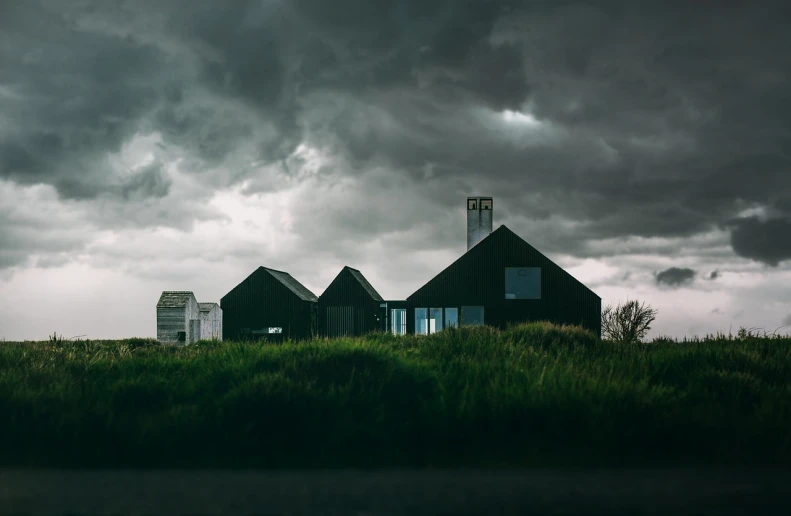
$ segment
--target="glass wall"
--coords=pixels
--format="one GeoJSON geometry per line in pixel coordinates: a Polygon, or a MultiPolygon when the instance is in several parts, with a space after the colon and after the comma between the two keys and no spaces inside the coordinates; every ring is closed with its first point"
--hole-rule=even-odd
{"type": "Polygon", "coordinates": [[[461,306],[461,324],[466,326],[477,325],[484,325],[484,306],[461,306]]]}
{"type": "Polygon", "coordinates": [[[442,314],[442,308],[430,308],[429,311],[430,316],[429,319],[429,333],[435,333],[441,331],[443,327],[442,314]]]}
{"type": "Polygon", "coordinates": [[[458,308],[454,307],[451,308],[447,307],[443,309],[445,314],[444,323],[444,327],[458,327],[458,308]]]}
{"type": "Polygon", "coordinates": [[[428,330],[427,322],[428,324],[427,312],[428,312],[427,308],[415,308],[415,334],[427,334],[427,328],[428,330]]]}
{"type": "Polygon", "coordinates": [[[391,325],[391,332],[396,335],[406,335],[406,309],[391,309],[390,315],[391,325]]]}

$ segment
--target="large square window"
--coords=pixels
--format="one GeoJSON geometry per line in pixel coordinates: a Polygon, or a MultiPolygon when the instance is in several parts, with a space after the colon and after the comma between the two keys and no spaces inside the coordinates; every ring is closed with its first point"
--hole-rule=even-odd
{"type": "Polygon", "coordinates": [[[541,299],[541,269],[538,267],[505,267],[505,299],[541,299]]]}
{"type": "Polygon", "coordinates": [[[428,325],[427,308],[415,308],[415,334],[420,334],[424,335],[427,334],[428,325]]]}
{"type": "Polygon", "coordinates": [[[480,325],[484,324],[484,306],[461,306],[461,325],[467,326],[480,325]]]}

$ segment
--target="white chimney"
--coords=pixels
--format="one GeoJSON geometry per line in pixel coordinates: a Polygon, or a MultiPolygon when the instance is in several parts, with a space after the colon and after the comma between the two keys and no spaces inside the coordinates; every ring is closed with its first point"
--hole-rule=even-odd
{"type": "Polygon", "coordinates": [[[468,251],[475,245],[487,236],[492,233],[493,223],[492,217],[493,205],[493,201],[491,197],[467,197],[467,241],[468,251]]]}

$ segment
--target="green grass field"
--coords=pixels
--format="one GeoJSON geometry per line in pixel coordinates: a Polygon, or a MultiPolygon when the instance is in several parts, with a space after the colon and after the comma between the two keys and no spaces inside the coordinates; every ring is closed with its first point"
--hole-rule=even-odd
{"type": "Polygon", "coordinates": [[[371,467],[539,467],[743,465],[791,466],[791,338],[716,337],[680,342],[663,339],[648,344],[626,345],[599,340],[580,328],[534,323],[499,331],[488,327],[453,329],[430,336],[371,335],[364,338],[278,344],[201,342],[182,348],[149,340],[0,343],[0,466],[133,467],[371,467]]]}

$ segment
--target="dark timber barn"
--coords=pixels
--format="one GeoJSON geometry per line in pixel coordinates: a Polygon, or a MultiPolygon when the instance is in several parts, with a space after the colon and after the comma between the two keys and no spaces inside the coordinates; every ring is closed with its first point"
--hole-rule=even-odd
{"type": "Polygon", "coordinates": [[[384,311],[382,305],[384,300],[362,274],[359,270],[345,266],[320,296],[318,301],[320,320],[319,332],[331,338],[344,335],[353,336],[361,335],[381,328],[384,311]]]}
{"type": "Polygon", "coordinates": [[[223,314],[223,337],[227,340],[245,340],[266,337],[270,340],[279,341],[289,338],[296,340],[311,338],[317,331],[318,299],[314,294],[286,272],[264,267],[260,267],[221,299],[221,306],[223,314]]]}
{"type": "Polygon", "coordinates": [[[468,251],[452,264],[407,298],[407,327],[409,333],[428,334],[451,325],[463,324],[468,325],[483,324],[503,328],[509,323],[546,320],[562,324],[578,324],[601,336],[601,298],[505,226],[501,226],[492,233],[492,198],[468,198],[468,251]]]}

